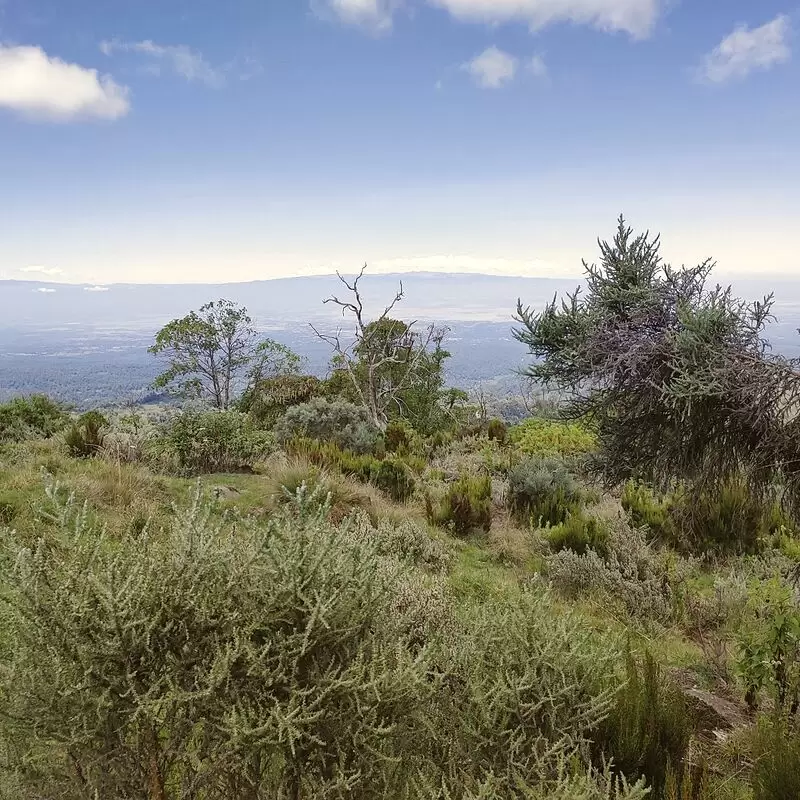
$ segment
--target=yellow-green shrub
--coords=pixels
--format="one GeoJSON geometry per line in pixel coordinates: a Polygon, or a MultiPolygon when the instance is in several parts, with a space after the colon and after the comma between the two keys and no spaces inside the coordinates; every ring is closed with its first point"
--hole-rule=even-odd
{"type": "Polygon", "coordinates": [[[556,455],[565,456],[584,455],[596,449],[597,443],[595,435],[581,424],[532,418],[510,429],[510,438],[523,452],[533,455],[556,455]]]}

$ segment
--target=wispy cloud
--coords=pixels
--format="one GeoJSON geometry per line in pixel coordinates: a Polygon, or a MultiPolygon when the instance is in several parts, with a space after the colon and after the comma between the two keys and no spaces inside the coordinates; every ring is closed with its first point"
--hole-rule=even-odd
{"type": "Polygon", "coordinates": [[[312,0],[312,7],[321,17],[331,17],[349,25],[357,26],[374,33],[384,33],[392,28],[394,14],[401,5],[402,0],[312,0]]]}
{"type": "Polygon", "coordinates": [[[57,267],[33,266],[29,266],[20,268],[19,272],[24,273],[31,273],[40,274],[48,276],[55,276],[63,274],[63,270],[57,267]]]}
{"type": "Polygon", "coordinates": [[[646,37],[651,33],[663,9],[666,0],[427,0],[432,4],[444,8],[458,19],[494,24],[510,22],[524,22],[535,28],[541,28],[553,23],[566,22],[590,25],[608,31],[624,31],[638,38],[646,37]]]}
{"type": "Polygon", "coordinates": [[[549,72],[543,56],[537,54],[530,58],[527,63],[527,68],[529,72],[533,74],[536,78],[543,79],[548,78],[549,72]]]}
{"type": "Polygon", "coordinates": [[[82,290],[89,292],[105,292],[109,291],[109,288],[105,286],[101,286],[97,285],[98,286],[87,286],[82,290]]]}
{"type": "Polygon", "coordinates": [[[463,69],[469,72],[476,84],[482,88],[493,89],[499,89],[514,79],[517,69],[517,58],[493,46],[463,65],[463,69]]]}
{"type": "Polygon", "coordinates": [[[53,288],[47,287],[39,287],[33,290],[34,291],[40,293],[55,293],[57,290],[53,288]]]}
{"type": "Polygon", "coordinates": [[[791,57],[789,38],[791,30],[789,19],[786,15],[780,15],[771,21],[757,28],[750,28],[744,25],[739,26],[720,43],[711,53],[707,55],[699,72],[699,77],[706,82],[718,84],[734,79],[743,79],[755,70],[766,70],[788,61],[791,57]]]}
{"type": "MultiPolygon", "coordinates": [[[[560,22],[591,25],[605,31],[624,31],[637,38],[645,38],[652,32],[668,0],[427,0],[429,5],[442,8],[456,18],[464,21],[481,22],[492,25],[511,22],[521,22],[536,29],[560,22]]],[[[312,4],[331,12],[342,21],[378,30],[391,29],[393,14],[400,6],[403,0],[312,0],[312,4]]]]}
{"type": "Polygon", "coordinates": [[[117,119],[127,114],[130,108],[128,89],[118,84],[109,76],[100,74],[95,70],[48,55],[42,48],[33,46],[0,46],[0,106],[10,109],[30,119],[65,122],[84,118],[117,119]]]}
{"type": "Polygon", "coordinates": [[[109,56],[119,52],[139,54],[147,60],[146,69],[152,74],[160,74],[164,65],[175,74],[190,82],[200,82],[212,87],[221,87],[225,82],[224,70],[216,68],[206,61],[202,54],[186,45],[162,45],[149,40],[130,42],[114,39],[101,42],[100,51],[109,56]]]}

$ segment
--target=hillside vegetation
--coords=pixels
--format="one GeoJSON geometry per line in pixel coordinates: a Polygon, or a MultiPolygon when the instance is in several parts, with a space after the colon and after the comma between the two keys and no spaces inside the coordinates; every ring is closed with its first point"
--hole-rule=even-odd
{"type": "Polygon", "coordinates": [[[372,798],[606,800],[789,800],[800,796],[800,622],[796,394],[800,388],[797,364],[771,354],[761,336],[771,301],[748,306],[707,283],[710,265],[675,271],[660,262],[657,239],[634,236],[622,223],[598,266],[588,266],[587,291],[536,313],[519,304],[517,338],[531,351],[531,378],[557,393],[528,406],[529,418],[515,425],[492,415],[488,401],[445,386],[446,330],[421,330],[392,316],[403,290],[377,319],[365,319],[358,278],[335,300],[353,320],[354,338],[330,337],[332,367],[325,381],[303,374],[301,362],[285,347],[257,337],[243,308],[215,302],[163,329],[152,351],[167,362],[158,384],[181,395],[179,409],[72,412],[41,395],[0,405],[0,797],[38,799],[142,798],[149,800],[372,798]]]}

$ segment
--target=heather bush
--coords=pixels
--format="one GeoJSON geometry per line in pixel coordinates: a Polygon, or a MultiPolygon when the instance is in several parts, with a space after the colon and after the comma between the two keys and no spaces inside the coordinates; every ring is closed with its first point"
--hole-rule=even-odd
{"type": "Polygon", "coordinates": [[[237,404],[237,409],[250,415],[258,427],[270,429],[286,411],[293,406],[308,402],[323,392],[322,382],[314,376],[294,374],[283,374],[260,380],[246,390],[237,404]]]}
{"type": "Polygon", "coordinates": [[[398,562],[381,560],[368,539],[355,540],[325,523],[323,513],[304,506],[301,496],[294,514],[276,518],[263,527],[215,525],[199,503],[180,517],[161,539],[144,534],[115,541],[89,526],[80,511],[67,511],[64,527],[45,534],[33,551],[21,549],[8,532],[2,534],[2,561],[11,568],[4,571],[4,634],[0,660],[0,688],[5,712],[0,719],[0,743],[7,793],[18,798],[140,797],[161,800],[252,798],[408,797],[407,786],[424,758],[430,709],[436,690],[424,654],[398,635],[398,630],[419,625],[419,611],[404,621],[404,602],[394,593],[404,574],[398,562]]]}
{"type": "Polygon", "coordinates": [[[578,507],[581,497],[580,490],[574,478],[567,470],[562,461],[554,458],[530,458],[511,468],[508,474],[509,485],[507,499],[510,510],[523,522],[531,522],[535,525],[557,525],[565,521],[569,515],[578,507]]]}
{"type": "Polygon", "coordinates": [[[647,651],[639,661],[629,651],[626,661],[626,680],[617,692],[615,702],[608,717],[599,727],[594,747],[603,760],[610,760],[616,770],[632,781],[644,777],[657,798],[672,799],[664,793],[671,772],[673,788],[687,772],[685,764],[693,729],[693,721],[680,689],[665,676],[651,654],[647,651]]]}
{"type": "Polygon", "coordinates": [[[547,532],[546,537],[551,549],[557,552],[569,550],[579,555],[584,555],[590,549],[602,557],[607,556],[609,532],[604,521],[579,511],[570,515],[564,522],[551,528],[547,532]]]}
{"type": "Polygon", "coordinates": [[[5,404],[0,404],[0,444],[7,442],[17,442],[32,438],[49,438],[64,429],[70,420],[66,410],[61,404],[42,394],[35,394],[28,397],[16,398],[5,404]]]}
{"type": "Polygon", "coordinates": [[[674,542],[676,537],[674,522],[670,514],[670,499],[663,496],[658,496],[648,487],[630,480],[624,487],[621,497],[621,503],[631,522],[635,528],[647,527],[654,538],[665,543],[674,542]]]}
{"type": "Polygon", "coordinates": [[[385,447],[388,452],[395,453],[406,453],[411,445],[413,435],[413,431],[403,422],[399,420],[393,420],[388,423],[384,432],[385,447]]]}
{"type": "Polygon", "coordinates": [[[410,498],[414,492],[416,483],[412,474],[403,461],[396,459],[387,458],[376,463],[372,470],[370,478],[372,483],[378,488],[387,494],[395,501],[402,502],[410,498]]]}
{"type": "Polygon", "coordinates": [[[101,412],[94,410],[82,414],[67,430],[65,434],[65,443],[70,455],[77,458],[83,458],[94,457],[100,454],[104,447],[105,431],[108,425],[108,420],[101,412]]]}
{"type": "Polygon", "coordinates": [[[506,423],[499,419],[491,419],[488,424],[487,431],[488,438],[504,445],[508,437],[508,429],[506,423]]]}
{"type": "Polygon", "coordinates": [[[492,485],[490,476],[477,476],[464,475],[456,481],[448,485],[442,498],[436,502],[429,492],[426,496],[426,513],[430,523],[451,529],[456,536],[466,536],[476,531],[488,532],[491,526],[492,512],[492,503],[491,499],[492,485]]]}
{"type": "Polygon", "coordinates": [[[182,411],[162,426],[159,436],[150,443],[148,454],[158,468],[184,475],[196,475],[206,473],[252,471],[253,466],[268,455],[272,448],[272,441],[269,434],[257,429],[247,415],[236,411],[213,411],[201,412],[187,409],[182,411]]]}
{"type": "Polygon", "coordinates": [[[344,401],[336,400],[330,401],[324,398],[314,398],[310,402],[291,407],[275,425],[274,434],[277,441],[283,445],[295,438],[316,439],[322,441],[335,443],[342,449],[350,450],[358,454],[374,453],[382,443],[380,431],[371,423],[365,411],[356,405],[344,401]]]}
{"type": "Polygon", "coordinates": [[[665,623],[672,619],[676,611],[676,594],[673,584],[679,582],[680,574],[672,575],[674,569],[666,555],[655,551],[647,542],[642,529],[633,529],[622,519],[605,521],[608,527],[605,559],[593,550],[587,550],[582,556],[568,549],[552,554],[546,560],[547,575],[554,588],[564,596],[573,597],[586,593],[601,593],[613,601],[621,603],[626,613],[633,617],[665,623]]]}

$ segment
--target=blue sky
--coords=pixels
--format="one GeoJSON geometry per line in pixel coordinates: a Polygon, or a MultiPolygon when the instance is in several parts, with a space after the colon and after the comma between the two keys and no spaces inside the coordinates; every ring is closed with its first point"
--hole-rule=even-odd
{"type": "Polygon", "coordinates": [[[102,283],[241,280],[352,269],[367,260],[375,270],[432,269],[536,275],[576,275],[582,258],[595,256],[595,236],[610,236],[621,211],[633,225],[662,231],[665,256],[678,263],[716,257],[720,274],[800,274],[794,231],[800,216],[800,72],[794,53],[800,14],[781,0],[226,0],[0,0],[0,276],[102,283]]]}

